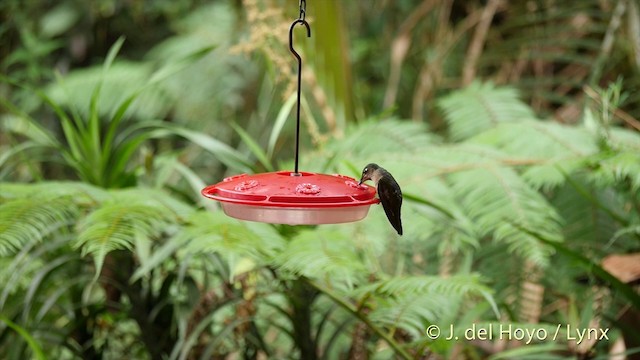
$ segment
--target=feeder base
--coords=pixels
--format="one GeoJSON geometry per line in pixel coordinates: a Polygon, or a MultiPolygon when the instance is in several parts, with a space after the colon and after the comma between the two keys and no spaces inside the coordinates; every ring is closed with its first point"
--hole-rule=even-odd
{"type": "Polygon", "coordinates": [[[360,206],[356,206],[337,208],[291,208],[275,207],[255,206],[223,202],[221,205],[226,215],[243,220],[269,223],[295,225],[311,225],[335,223],[343,223],[359,221],[367,216],[370,204],[360,206]]]}

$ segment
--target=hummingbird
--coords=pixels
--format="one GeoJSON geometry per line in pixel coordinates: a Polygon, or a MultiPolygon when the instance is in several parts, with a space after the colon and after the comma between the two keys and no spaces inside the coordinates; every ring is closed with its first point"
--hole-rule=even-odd
{"type": "Polygon", "coordinates": [[[399,235],[403,235],[401,220],[401,216],[402,194],[400,186],[389,172],[375,163],[371,163],[366,165],[362,172],[362,176],[359,182],[360,185],[367,180],[372,180],[376,186],[377,192],[383,208],[389,221],[399,235]]]}

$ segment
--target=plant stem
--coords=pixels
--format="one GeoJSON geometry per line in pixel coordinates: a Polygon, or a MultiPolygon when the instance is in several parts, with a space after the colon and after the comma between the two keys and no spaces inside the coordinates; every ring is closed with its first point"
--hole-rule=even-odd
{"type": "Polygon", "coordinates": [[[317,351],[317,345],[314,340],[311,329],[312,317],[311,307],[318,294],[315,288],[300,279],[296,279],[292,284],[288,298],[293,311],[291,316],[294,337],[294,341],[300,352],[300,358],[305,359],[314,360],[318,358],[317,351]]]}
{"type": "Polygon", "coordinates": [[[629,226],[629,221],[606,206],[597,198],[597,195],[592,195],[592,193],[586,189],[577,182],[572,179],[565,171],[558,167],[558,170],[562,173],[566,180],[569,185],[570,185],[581,195],[596,206],[608,214],[610,217],[624,226],[629,226]]]}
{"type": "Polygon", "coordinates": [[[413,357],[405,350],[390,336],[381,328],[372,323],[370,319],[366,315],[359,311],[351,304],[346,301],[329,289],[309,279],[304,278],[308,284],[315,288],[322,293],[330,297],[335,302],[361,321],[375,333],[386,341],[396,353],[404,359],[410,360],[413,357]]]}
{"type": "Polygon", "coordinates": [[[606,62],[609,58],[612,51],[615,38],[615,34],[622,22],[622,18],[625,13],[627,6],[627,0],[619,0],[616,5],[613,11],[604,37],[602,42],[601,49],[595,61],[591,71],[591,74],[588,80],[588,84],[592,86],[596,85],[599,80],[606,62]]]}

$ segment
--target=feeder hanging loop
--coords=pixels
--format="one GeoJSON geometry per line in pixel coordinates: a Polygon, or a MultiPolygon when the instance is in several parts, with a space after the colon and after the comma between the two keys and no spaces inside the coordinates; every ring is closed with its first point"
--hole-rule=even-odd
{"type": "Polygon", "coordinates": [[[305,21],[306,9],[306,0],[300,0],[300,12],[299,19],[295,20],[292,24],[289,31],[289,48],[291,52],[298,61],[297,95],[296,122],[296,132],[295,155],[295,169],[292,176],[301,176],[298,170],[299,156],[299,143],[300,121],[300,110],[301,88],[302,60],[299,54],[295,50],[293,46],[293,30],[297,24],[301,24],[305,26],[307,30],[307,37],[311,37],[311,32],[309,24],[305,21]]]}
{"type": "Polygon", "coordinates": [[[299,20],[305,20],[306,12],[306,0],[300,0],[299,4],[300,12],[299,16],[299,20]]]}

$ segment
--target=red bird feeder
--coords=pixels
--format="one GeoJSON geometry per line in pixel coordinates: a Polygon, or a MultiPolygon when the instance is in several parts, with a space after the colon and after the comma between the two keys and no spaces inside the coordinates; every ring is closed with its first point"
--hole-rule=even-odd
{"type": "Polygon", "coordinates": [[[251,175],[243,174],[226,178],[220,183],[206,187],[202,192],[204,196],[221,202],[224,212],[229,216],[244,220],[293,225],[339,223],[358,221],[366,217],[371,204],[378,203],[375,188],[367,185],[359,185],[356,179],[341,175],[331,175],[306,172],[298,173],[281,171],[251,175]]]}
{"type": "Polygon", "coordinates": [[[224,212],[229,216],[243,220],[294,225],[340,223],[358,221],[367,216],[370,205],[380,202],[376,197],[376,189],[367,185],[361,185],[353,178],[336,174],[332,175],[298,171],[300,112],[300,92],[302,60],[293,47],[293,30],[296,24],[303,24],[307,30],[307,37],[311,35],[309,24],[305,20],[305,0],[300,0],[300,17],[291,24],[289,35],[289,48],[298,61],[298,90],[295,159],[295,171],[282,171],[250,175],[244,174],[226,178],[220,183],[202,189],[202,196],[221,202],[224,212]]]}

